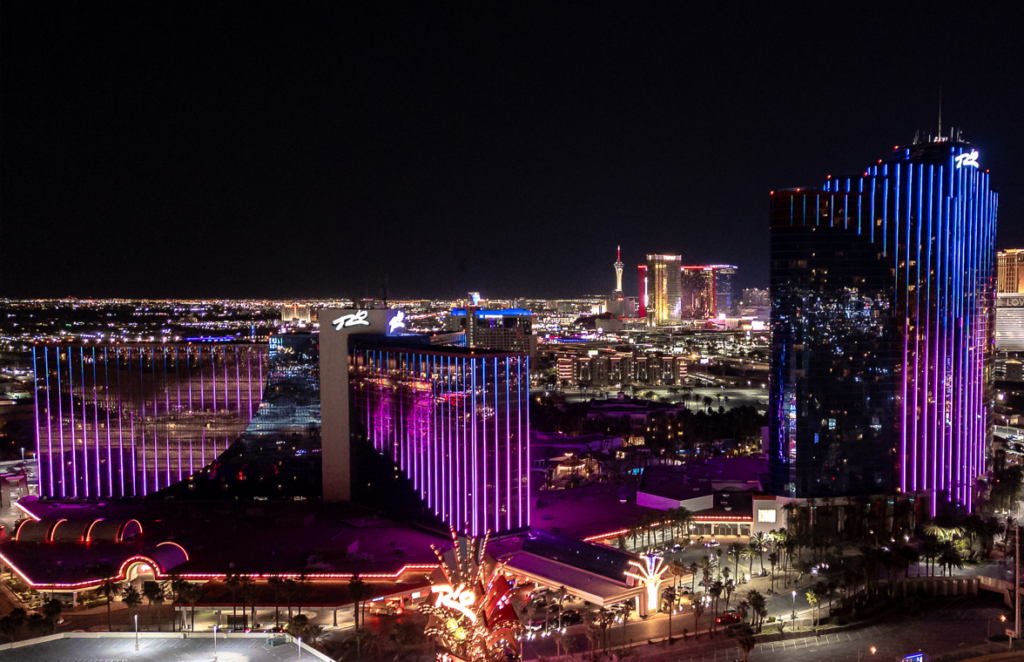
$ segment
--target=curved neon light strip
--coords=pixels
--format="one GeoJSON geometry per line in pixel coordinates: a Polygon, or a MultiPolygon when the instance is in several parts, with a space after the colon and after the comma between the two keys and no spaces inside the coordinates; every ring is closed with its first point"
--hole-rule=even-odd
{"type": "Polygon", "coordinates": [[[57,527],[68,520],[62,518],[56,521],[50,528],[46,537],[46,541],[51,543],[54,542],[54,538],[57,527]]]}
{"type": "Polygon", "coordinates": [[[151,565],[154,569],[156,577],[161,578],[166,576],[161,566],[150,557],[139,554],[128,558],[121,565],[117,577],[118,579],[123,580],[127,579],[127,570],[133,565],[139,563],[145,563],[151,565]]]}
{"type": "Polygon", "coordinates": [[[191,560],[187,552],[183,546],[175,542],[169,541],[165,541],[157,545],[158,548],[164,545],[171,545],[176,547],[180,549],[184,555],[186,561],[191,560]]]}
{"type": "Polygon", "coordinates": [[[87,543],[91,542],[91,532],[94,526],[100,522],[105,520],[104,518],[100,518],[93,521],[88,527],[83,541],[87,543]]]}
{"type": "Polygon", "coordinates": [[[135,519],[131,519],[124,522],[119,528],[115,540],[117,543],[123,542],[123,537],[128,525],[132,522],[134,522],[138,525],[140,530],[138,535],[143,535],[143,529],[140,522],[135,519]]]}
{"type": "Polygon", "coordinates": [[[24,506],[19,502],[15,502],[15,506],[27,515],[31,519],[38,522],[41,518],[30,511],[24,506]]]}

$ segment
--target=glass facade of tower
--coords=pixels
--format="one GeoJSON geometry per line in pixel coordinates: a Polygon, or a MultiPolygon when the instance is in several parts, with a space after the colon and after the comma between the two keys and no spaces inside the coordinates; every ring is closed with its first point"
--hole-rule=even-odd
{"type": "Polygon", "coordinates": [[[34,348],[39,495],[54,498],[109,498],[146,496],[192,475],[220,455],[247,426],[260,404],[267,361],[267,345],[220,345],[168,344],[156,346],[123,346],[46,345],[34,348]]]}
{"type": "Polygon", "coordinates": [[[680,320],[681,306],[681,282],[680,275],[681,257],[677,255],[648,255],[646,267],[642,272],[641,288],[642,310],[654,326],[677,324],[680,320]]]}
{"type": "Polygon", "coordinates": [[[710,319],[715,317],[717,300],[715,270],[709,266],[682,266],[681,271],[681,316],[685,319],[710,319]]]}
{"type": "MultiPolygon", "coordinates": [[[[814,389],[816,380],[838,388],[846,379],[892,373],[891,473],[893,486],[903,492],[927,495],[934,515],[939,499],[973,507],[975,479],[985,471],[987,441],[990,436],[992,315],[995,272],[996,193],[990,190],[988,173],[978,169],[978,153],[965,144],[945,141],[897,148],[890,157],[857,176],[829,180],[821,190],[775,192],[772,197],[772,234],[771,283],[773,338],[770,413],[770,456],[773,492],[790,496],[815,496],[809,486],[819,483],[814,462],[802,463],[801,453],[814,438],[804,434],[805,426],[840,426],[843,417],[821,416],[814,389]],[[835,355],[829,373],[794,364],[793,351],[810,353],[811,362],[825,361],[817,354],[835,355]],[[824,329],[800,337],[792,329],[804,327],[803,316],[818,317],[824,329]],[[887,359],[889,327],[893,330],[895,357],[887,359]],[[789,235],[799,235],[806,246],[795,249],[789,235]],[[816,295],[800,306],[809,286],[816,295]],[[846,242],[834,239],[841,230],[846,242]],[[832,253],[827,264],[820,257],[832,253]]],[[[843,416],[882,427],[875,437],[881,445],[886,427],[885,409],[865,400],[872,393],[848,384],[866,397],[855,414],[846,408],[843,416]]],[[[860,480],[848,479],[851,490],[868,478],[866,471],[860,480]]],[[[842,446],[859,437],[839,437],[842,446]]],[[[884,378],[876,386],[884,394],[884,378]]]]}
{"type": "MultiPolygon", "coordinates": [[[[886,259],[881,259],[871,242],[848,230],[825,225],[789,224],[789,200],[776,195],[771,240],[772,325],[770,479],[773,493],[800,498],[885,493],[891,491],[895,412],[896,330],[891,308],[895,288],[886,259]]],[[[807,193],[792,196],[802,207],[807,193]]]]}
{"type": "Polygon", "coordinates": [[[427,506],[445,522],[472,535],[515,531],[529,527],[529,359],[525,354],[482,351],[450,347],[443,348],[386,346],[372,341],[354,341],[349,353],[353,429],[363,428],[377,452],[390,458],[397,469],[403,471],[427,506]]]}

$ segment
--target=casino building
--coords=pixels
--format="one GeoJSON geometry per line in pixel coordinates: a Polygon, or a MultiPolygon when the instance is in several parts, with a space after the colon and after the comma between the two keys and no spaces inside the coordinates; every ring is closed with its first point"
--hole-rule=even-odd
{"type": "Polygon", "coordinates": [[[985,472],[987,442],[991,435],[990,398],[997,192],[991,191],[989,173],[979,167],[977,151],[965,143],[942,139],[898,148],[857,175],[828,178],[823,187],[777,190],[771,196],[771,253],[772,345],[769,411],[770,490],[778,496],[802,498],[891,493],[893,489],[924,499],[934,516],[941,502],[973,508],[976,479],[985,472]]]}

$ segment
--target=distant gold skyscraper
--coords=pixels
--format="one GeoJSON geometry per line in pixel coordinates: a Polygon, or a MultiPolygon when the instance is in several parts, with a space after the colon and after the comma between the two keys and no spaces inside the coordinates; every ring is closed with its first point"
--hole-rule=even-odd
{"type": "Polygon", "coordinates": [[[997,293],[1024,293],[1024,274],[1022,270],[1024,266],[1024,249],[1008,249],[997,252],[997,293]]]}
{"type": "Polygon", "coordinates": [[[647,317],[653,326],[677,324],[680,320],[681,284],[681,255],[648,255],[646,265],[640,265],[640,314],[647,317]]]}

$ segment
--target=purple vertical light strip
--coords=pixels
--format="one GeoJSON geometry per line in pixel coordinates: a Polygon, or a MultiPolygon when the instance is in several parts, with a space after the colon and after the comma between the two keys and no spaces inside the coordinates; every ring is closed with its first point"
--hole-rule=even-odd
{"type": "MultiPolygon", "coordinates": [[[[198,359],[198,370],[200,378],[200,408],[205,414],[205,385],[203,359],[203,348],[201,345],[197,347],[198,359]]],[[[190,405],[191,403],[191,392],[190,394],[190,405]]],[[[205,448],[205,441],[204,443],[204,450],[205,448]]]]}
{"type": "MultiPolygon", "coordinates": [[[[529,438],[530,430],[530,413],[528,404],[527,402],[526,415],[526,432],[525,437],[521,438],[520,443],[525,445],[527,456],[527,467],[531,467],[529,438]]],[[[521,395],[524,389],[525,389],[528,396],[530,370],[529,363],[529,356],[526,356],[526,383],[520,382],[520,403],[521,401],[521,395]]],[[[524,507],[527,513],[527,527],[530,526],[531,511],[528,506],[530,473],[528,470],[526,474],[527,482],[527,501],[520,504],[524,507]]]]}
{"type": "MultiPolygon", "coordinates": [[[[467,375],[467,363],[463,358],[463,375],[462,390],[465,395],[467,388],[472,389],[472,410],[464,423],[463,433],[464,451],[464,484],[472,489],[472,502],[468,493],[464,497],[464,516],[467,526],[472,522],[472,535],[479,536],[477,521],[479,510],[479,493],[477,487],[478,472],[477,463],[477,431],[476,390],[477,362],[475,358],[470,360],[468,367],[470,371],[467,375]]],[[[466,400],[464,396],[464,409],[466,400]]]]}
{"type": "Polygon", "coordinates": [[[71,465],[72,491],[73,497],[78,498],[77,445],[77,441],[75,431],[75,416],[73,375],[74,371],[73,358],[73,348],[69,347],[67,355],[68,384],[69,388],[69,409],[70,421],[69,430],[71,438],[71,465]]]}
{"type": "Polygon", "coordinates": [[[62,407],[63,394],[61,370],[61,356],[60,347],[58,344],[55,349],[57,368],[58,390],[58,424],[60,455],[61,473],[61,494],[62,498],[66,498],[66,473],[65,468],[63,431],[64,425],[62,407]]]}
{"type": "Polygon", "coordinates": [[[223,349],[223,361],[222,361],[224,373],[223,377],[224,393],[224,411],[229,414],[231,410],[229,394],[229,380],[228,365],[227,348],[226,345],[223,349]]]}
{"type": "Polygon", "coordinates": [[[444,357],[444,384],[447,398],[442,410],[447,429],[446,439],[447,451],[441,462],[440,467],[442,472],[441,483],[441,488],[444,492],[448,504],[445,519],[453,527],[459,527],[454,510],[455,506],[454,496],[457,445],[453,441],[453,430],[455,418],[452,414],[452,387],[451,382],[452,378],[451,363],[450,357],[444,357]]]}
{"type": "MultiPolygon", "coordinates": [[[[89,452],[88,443],[89,437],[88,432],[87,409],[87,393],[85,377],[84,346],[80,346],[80,362],[79,360],[80,373],[82,409],[82,424],[83,428],[81,437],[83,447],[82,451],[83,455],[83,477],[84,494],[85,498],[89,498],[90,494],[89,467],[89,452]]],[[[76,471],[76,484],[78,477],[76,471]]]]}
{"type": "MultiPolygon", "coordinates": [[[[176,345],[174,359],[176,394],[176,401],[173,420],[180,420],[181,414],[181,387],[180,364],[179,348],[176,345]]],[[[178,449],[177,455],[178,481],[183,480],[183,459],[181,445],[181,438],[180,427],[176,425],[176,437],[178,449]]]]}
{"type": "Polygon", "coordinates": [[[499,432],[499,413],[500,411],[498,383],[498,360],[495,356],[493,365],[494,381],[493,399],[494,435],[494,493],[495,515],[495,523],[494,532],[501,531],[500,520],[500,476],[499,472],[500,466],[499,432]]]}
{"type": "Polygon", "coordinates": [[[253,417],[253,411],[252,407],[253,403],[252,390],[252,381],[251,368],[252,350],[251,346],[246,348],[247,366],[247,385],[248,399],[247,397],[248,415],[250,422],[253,417]]]}
{"type": "MultiPolygon", "coordinates": [[[[518,486],[517,502],[518,518],[518,528],[523,528],[523,508],[522,479],[523,475],[522,458],[522,446],[523,442],[522,431],[522,405],[521,401],[522,385],[522,361],[521,357],[516,357],[517,375],[516,383],[517,397],[517,452],[519,463],[519,472],[517,478],[518,486]]],[[[531,471],[533,466],[527,461],[527,472],[531,471]]]]}
{"type": "MultiPolygon", "coordinates": [[[[928,376],[932,373],[929,369],[932,358],[930,355],[931,341],[932,295],[932,245],[934,241],[933,224],[934,166],[929,166],[927,202],[927,237],[928,245],[926,253],[925,272],[925,283],[927,288],[925,299],[925,319],[924,323],[925,337],[923,345],[924,352],[923,399],[924,406],[922,420],[923,433],[922,438],[922,489],[928,490],[931,485],[928,471],[929,453],[932,449],[933,441],[933,436],[929,436],[929,407],[934,411],[934,403],[930,401],[929,393],[935,394],[935,386],[928,376]]],[[[923,223],[923,217],[919,222],[923,223]]],[[[934,435],[934,427],[931,434],[934,435]]]]}
{"type": "Polygon", "coordinates": [[[117,417],[119,429],[118,433],[119,441],[118,447],[119,463],[120,495],[123,499],[126,495],[125,488],[125,478],[123,432],[123,412],[120,374],[120,349],[115,347],[115,367],[117,378],[117,394],[118,400],[117,413],[117,417]]]}
{"type": "Polygon", "coordinates": [[[211,374],[212,376],[211,386],[212,400],[213,414],[216,415],[217,411],[217,388],[216,381],[217,371],[215,362],[216,354],[216,348],[211,346],[210,351],[211,374]]]}
{"type": "MultiPolygon", "coordinates": [[[[34,403],[33,402],[34,415],[37,467],[37,494],[42,495],[46,495],[43,488],[42,477],[44,473],[42,466],[41,437],[39,419],[39,410],[40,400],[39,395],[37,354],[35,344],[32,348],[33,385],[34,403]]],[[[49,464],[50,459],[47,455],[47,463],[49,464]]]]}
{"type": "Polygon", "coordinates": [[[488,447],[486,414],[487,408],[487,358],[480,357],[479,362],[481,371],[480,389],[482,393],[484,416],[481,417],[480,428],[482,439],[477,440],[477,430],[476,417],[477,407],[476,366],[474,361],[473,377],[474,381],[473,395],[474,435],[473,445],[474,451],[474,464],[473,468],[474,480],[474,492],[476,494],[478,482],[477,475],[482,470],[482,477],[479,481],[479,488],[482,493],[482,507],[478,506],[476,498],[474,496],[474,535],[480,535],[476,522],[477,518],[477,512],[479,508],[482,529],[486,529],[489,509],[487,488],[488,480],[487,451],[488,447]],[[479,446],[480,464],[476,461],[479,446]]]}
{"type": "Polygon", "coordinates": [[[511,519],[512,502],[511,497],[511,452],[512,438],[511,434],[510,387],[510,376],[509,365],[510,357],[506,356],[503,360],[505,371],[505,384],[506,388],[504,412],[506,427],[505,441],[506,457],[506,530],[512,530],[511,519]]]}
{"type": "MultiPolygon", "coordinates": [[[[908,405],[907,377],[908,369],[907,359],[909,322],[909,282],[906,278],[909,274],[909,258],[905,259],[905,268],[904,285],[900,287],[899,249],[900,227],[900,188],[901,168],[899,163],[895,164],[893,254],[896,279],[897,301],[903,300],[904,321],[902,371],[902,396],[900,405],[901,413],[901,491],[907,492],[907,430],[909,418],[907,409],[908,405]]],[[[909,252],[909,233],[905,248],[909,252]]],[[[907,221],[908,234],[910,224],[907,221]]]]}
{"type": "Polygon", "coordinates": [[[98,406],[97,363],[96,347],[93,347],[93,394],[94,416],[93,423],[94,437],[96,483],[96,497],[102,497],[101,465],[101,454],[100,447],[98,406]]]}
{"type": "MultiPolygon", "coordinates": [[[[48,448],[47,455],[48,491],[51,498],[55,496],[53,465],[52,430],[51,424],[52,418],[52,407],[50,399],[51,390],[49,381],[50,375],[48,364],[48,347],[44,345],[44,368],[46,376],[46,412],[47,426],[48,448]]],[[[39,467],[40,481],[42,474],[42,467],[39,467]]],[[[40,494],[45,494],[41,489],[40,494]]]]}
{"type": "Polygon", "coordinates": [[[148,471],[147,456],[146,433],[146,398],[144,386],[144,348],[139,347],[140,401],[140,424],[141,428],[140,437],[141,442],[142,476],[142,496],[148,495],[148,471]]]}
{"type": "Polygon", "coordinates": [[[918,422],[922,415],[919,409],[919,393],[922,388],[926,388],[926,381],[922,384],[920,368],[922,314],[921,307],[921,250],[923,223],[922,211],[923,207],[923,166],[917,169],[918,187],[916,198],[917,212],[914,224],[917,230],[916,245],[915,276],[915,299],[914,350],[914,364],[913,417],[914,461],[911,479],[911,489],[915,494],[918,490],[918,471],[923,443],[918,426],[918,422]]]}
{"type": "Polygon", "coordinates": [[[235,410],[240,416],[242,411],[241,402],[240,377],[240,364],[238,352],[238,346],[234,346],[235,375],[236,385],[236,399],[235,410]]]}

